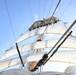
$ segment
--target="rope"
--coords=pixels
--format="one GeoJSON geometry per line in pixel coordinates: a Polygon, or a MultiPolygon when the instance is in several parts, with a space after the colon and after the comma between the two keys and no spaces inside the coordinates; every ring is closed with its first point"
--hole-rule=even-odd
{"type": "Polygon", "coordinates": [[[63,13],[59,16],[60,19],[62,16],[67,10],[73,1],[74,0],[71,0],[71,1],[68,6],[64,9],[63,13]]]}
{"type": "Polygon", "coordinates": [[[5,2],[6,7],[9,19],[11,27],[13,34],[15,42],[16,41],[16,37],[14,32],[13,25],[11,19],[8,8],[6,0],[4,0],[5,2]]]}
{"type": "Polygon", "coordinates": [[[44,6],[43,15],[43,19],[45,14],[45,9],[47,2],[47,0],[45,0],[44,6]]]}
{"type": "Polygon", "coordinates": [[[48,17],[52,8],[52,6],[54,2],[54,0],[52,0],[51,5],[50,3],[50,8],[48,13],[47,15],[48,17]]]}
{"type": "Polygon", "coordinates": [[[28,2],[31,14],[32,18],[33,22],[34,21],[32,11],[31,6],[29,0],[28,1],[28,2]]]}
{"type": "MultiPolygon", "coordinates": [[[[67,46],[67,48],[75,42],[74,40],[72,43],[67,46]]],[[[76,27],[72,30],[73,32],[76,28],[76,27]]],[[[74,37],[76,36],[70,35],[74,37]]],[[[65,27],[67,28],[66,25],[65,27]]]]}
{"type": "MultiPolygon", "coordinates": [[[[59,1],[51,17],[51,20],[53,16],[59,5],[61,1],[62,0],[59,0],[59,1]]],[[[46,27],[43,33],[44,33],[48,26],[46,26],[46,27]]]]}
{"type": "Polygon", "coordinates": [[[40,17],[40,0],[39,1],[39,19],[40,17]]]}
{"type": "Polygon", "coordinates": [[[70,32],[64,39],[57,47],[50,56],[44,63],[43,65],[55,54],[58,50],[60,46],[64,43],[67,38],[71,35],[72,31],[70,31],[70,32]]]}
{"type": "Polygon", "coordinates": [[[53,47],[49,52],[48,55],[57,45],[63,38],[67,33],[74,25],[76,23],[76,19],[72,24],[62,36],[53,47]]]}
{"type": "Polygon", "coordinates": [[[55,12],[57,9],[61,1],[62,0],[59,0],[59,1],[52,15],[53,18],[53,16],[55,13],[55,12]]]}
{"type": "MultiPolygon", "coordinates": [[[[68,45],[68,47],[72,45],[75,41],[72,42],[72,43],[68,45]]],[[[75,26],[75,28],[72,30],[73,32],[76,28],[75,26]]]]}

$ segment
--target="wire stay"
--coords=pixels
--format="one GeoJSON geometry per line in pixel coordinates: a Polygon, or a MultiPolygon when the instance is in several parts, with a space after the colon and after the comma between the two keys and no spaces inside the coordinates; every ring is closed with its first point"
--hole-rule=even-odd
{"type": "Polygon", "coordinates": [[[64,39],[57,47],[50,56],[43,64],[43,65],[55,54],[58,50],[60,46],[64,43],[67,38],[71,35],[72,31],[69,32],[69,33],[64,39]]]}
{"type": "Polygon", "coordinates": [[[24,67],[24,64],[20,53],[17,43],[16,44],[16,48],[19,55],[20,60],[23,67],[24,67]]]}

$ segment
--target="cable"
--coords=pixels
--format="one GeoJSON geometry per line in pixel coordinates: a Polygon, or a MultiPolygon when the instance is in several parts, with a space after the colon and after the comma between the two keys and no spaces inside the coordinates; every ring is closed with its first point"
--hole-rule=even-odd
{"type": "Polygon", "coordinates": [[[49,58],[48,59],[48,55],[46,54],[42,57],[43,58],[39,60],[34,69],[31,70],[31,72],[36,71],[38,68],[39,67],[42,65],[43,65],[55,54],[60,46],[61,46],[70,35],[72,32],[72,30],[63,40],[57,47],[53,52],[49,58]]]}
{"type": "Polygon", "coordinates": [[[32,18],[33,22],[34,21],[32,11],[31,6],[29,0],[28,1],[28,2],[31,14],[32,18]]]}
{"type": "Polygon", "coordinates": [[[66,10],[67,12],[67,10],[73,1],[74,0],[71,0],[71,1],[68,6],[64,9],[63,13],[59,16],[60,19],[65,12],[66,10]]]}
{"type": "MultiPolygon", "coordinates": [[[[53,16],[60,3],[61,1],[62,0],[58,0],[60,1],[58,2],[56,7],[51,17],[51,20],[53,16]]],[[[44,33],[48,26],[47,26],[44,31],[43,33],[44,33]]]]}
{"type": "Polygon", "coordinates": [[[47,5],[47,0],[45,0],[43,12],[43,19],[44,17],[45,13],[46,3],[47,5]]]}
{"type": "Polygon", "coordinates": [[[59,0],[59,1],[52,15],[52,18],[59,5],[61,1],[62,0],[59,0]]]}
{"type": "Polygon", "coordinates": [[[11,19],[8,8],[6,0],[4,0],[5,2],[6,7],[9,19],[11,27],[13,33],[14,39],[16,42],[16,37],[14,31],[11,19]]]}
{"type": "Polygon", "coordinates": [[[76,21],[76,19],[71,25],[62,36],[53,47],[48,53],[49,54],[58,44],[63,38],[71,28],[75,25],[76,21]]]}
{"type": "Polygon", "coordinates": [[[16,48],[19,55],[20,60],[23,67],[25,67],[24,64],[23,60],[20,53],[17,43],[16,44],[16,48]]]}
{"type": "Polygon", "coordinates": [[[57,45],[63,38],[74,25],[75,25],[76,21],[76,19],[67,30],[58,41],[48,53],[47,55],[49,55],[51,51],[57,46],[57,48],[55,49],[57,50],[54,50],[50,57],[46,60],[44,64],[56,53],[58,49],[63,43],[66,39],[72,32],[72,30],[65,38],[58,46],[57,45]]]}
{"type": "Polygon", "coordinates": [[[57,47],[50,56],[43,64],[43,65],[55,54],[58,50],[60,46],[64,43],[67,38],[71,35],[72,31],[70,31],[70,32],[64,39],[57,47]]]}
{"type": "MultiPolygon", "coordinates": [[[[40,59],[34,68],[35,69],[29,70],[32,72],[38,69],[38,67],[42,65],[42,63],[43,65],[45,61],[48,57],[48,54],[44,54],[42,59],[40,59]]],[[[59,1],[52,15],[51,20],[53,16],[61,0],[59,0],[59,1]]],[[[48,26],[46,26],[46,27],[43,33],[44,33],[48,26]]],[[[60,45],[61,45],[61,44],[60,43],[60,45]]]]}
{"type": "Polygon", "coordinates": [[[63,6],[66,1],[63,1],[58,9],[58,11],[54,14],[57,15],[59,11],[59,10],[63,8],[62,6],[63,6]]]}
{"type": "Polygon", "coordinates": [[[54,2],[54,0],[52,0],[51,5],[50,3],[50,8],[48,13],[47,15],[48,17],[52,8],[52,6],[54,2]]]}
{"type": "Polygon", "coordinates": [[[64,39],[63,38],[74,25],[76,23],[76,20],[75,20],[70,27],[67,29],[67,31],[62,35],[62,37],[59,39],[58,42],[54,45],[54,47],[52,48],[52,50],[49,51],[48,54],[44,54],[42,58],[43,58],[39,60],[35,67],[34,67],[34,69],[31,70],[32,72],[38,69],[39,66],[40,67],[42,65],[46,64],[47,61],[58,51],[59,47],[65,42],[66,39],[71,35],[72,31],[70,31],[70,33],[64,39]],[[49,53],[56,47],[56,49],[52,52],[52,54],[48,57],[49,53]],[[62,42],[57,47],[56,46],[62,40],[62,42]],[[63,40],[62,39],[63,39],[63,40]]]}
{"type": "Polygon", "coordinates": [[[39,1],[39,18],[40,16],[40,0],[39,1]]]}
{"type": "MultiPolygon", "coordinates": [[[[8,8],[6,1],[6,0],[5,1],[6,8],[8,13],[9,19],[11,26],[14,38],[15,42],[16,40],[16,39],[13,27],[11,19],[8,8]]],[[[16,44],[16,48],[18,52],[19,56],[19,57],[21,61],[22,66],[24,67],[24,64],[19,50],[17,43],[16,44]]]]}
{"type": "MultiPolygon", "coordinates": [[[[67,48],[72,45],[75,41],[72,42],[72,43],[67,46],[67,48]]],[[[72,30],[73,32],[76,28],[76,27],[72,30]]],[[[73,37],[73,36],[72,35],[72,37],[73,37]]]]}

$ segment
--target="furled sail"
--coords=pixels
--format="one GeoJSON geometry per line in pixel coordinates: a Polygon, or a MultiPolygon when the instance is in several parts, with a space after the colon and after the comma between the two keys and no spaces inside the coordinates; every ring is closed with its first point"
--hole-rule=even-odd
{"type": "Polygon", "coordinates": [[[60,20],[56,17],[53,16],[47,19],[39,20],[33,23],[29,29],[28,30],[30,31],[36,28],[42,27],[43,26],[47,26],[49,23],[49,25],[53,23],[56,23],[60,20]]]}
{"type": "MultiPolygon", "coordinates": [[[[41,41],[28,44],[21,47],[19,47],[20,52],[24,52],[30,50],[40,49],[47,48],[52,48],[58,40],[59,39],[51,39],[49,40],[41,41]]],[[[63,44],[61,47],[62,48],[67,48],[76,49],[76,38],[72,37],[69,37],[63,44]]],[[[4,55],[0,58],[0,61],[7,58],[12,56],[18,54],[17,50],[16,49],[13,49],[6,51],[4,55]]]]}
{"type": "MultiPolygon", "coordinates": [[[[2,70],[6,68],[8,68],[12,66],[14,66],[20,64],[21,64],[21,62],[19,58],[12,58],[14,59],[10,59],[5,61],[0,62],[0,70],[2,70]]],[[[41,58],[43,54],[44,53],[42,53],[33,55],[26,57],[28,56],[23,56],[22,58],[24,63],[33,61],[37,61],[37,60],[41,59],[41,58]],[[33,57],[35,58],[37,59],[33,59],[33,57]]]]}
{"type": "Polygon", "coordinates": [[[25,33],[25,34],[22,35],[16,42],[16,43],[20,43],[22,41],[33,36],[38,35],[38,34],[43,34],[44,33],[44,34],[64,34],[64,33],[67,29],[66,27],[65,24],[54,24],[54,25],[51,25],[47,27],[47,29],[45,30],[46,26],[45,27],[42,27],[38,29],[35,29],[25,33]],[[44,32],[45,31],[45,32],[44,32]]]}
{"type": "MultiPolygon", "coordinates": [[[[61,51],[56,53],[49,61],[51,61],[52,63],[52,61],[56,62],[60,62],[69,63],[76,64],[76,60],[74,60],[76,57],[76,51],[74,50],[72,51],[61,51]]],[[[11,59],[1,62],[0,63],[0,70],[2,70],[6,68],[8,68],[12,66],[14,66],[20,64],[21,64],[20,59],[18,58],[13,58],[15,59],[11,59]]],[[[24,63],[27,62],[37,61],[41,59],[44,53],[39,53],[41,54],[34,54],[26,56],[23,56],[22,58],[24,63]],[[33,58],[34,58],[34,59],[33,60],[33,58]]]]}

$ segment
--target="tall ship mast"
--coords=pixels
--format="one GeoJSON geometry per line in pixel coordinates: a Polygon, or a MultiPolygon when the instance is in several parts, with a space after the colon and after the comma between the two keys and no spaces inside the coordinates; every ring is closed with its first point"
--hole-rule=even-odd
{"type": "MultiPolygon", "coordinates": [[[[44,19],[35,21],[27,30],[27,31],[18,38],[13,44],[11,48],[6,50],[4,54],[0,57],[0,75],[76,75],[76,37],[72,35],[73,31],[72,28],[75,26],[76,22],[76,20],[73,21],[71,25],[68,26],[70,27],[66,27],[67,24],[65,23],[61,23],[61,20],[57,17],[54,16],[55,13],[61,1],[62,0],[59,0],[57,4],[51,17],[44,19]],[[58,64],[62,63],[62,65],[65,65],[69,63],[73,64],[71,65],[67,65],[69,66],[65,67],[64,72],[56,71],[52,71],[52,67],[53,69],[54,67],[48,66],[48,68],[47,67],[48,64],[52,64],[50,63],[56,63],[54,64],[60,63],[58,64]],[[45,71],[46,68],[46,70],[49,69],[49,71],[45,71]],[[29,38],[29,43],[28,41],[29,38]],[[50,68],[51,67],[51,71],[50,68]],[[31,42],[32,41],[34,42],[31,42]],[[71,50],[72,49],[74,50],[71,50]],[[15,68],[12,68],[13,67],[15,68]]],[[[57,68],[59,68],[58,65],[57,68]]]]}

